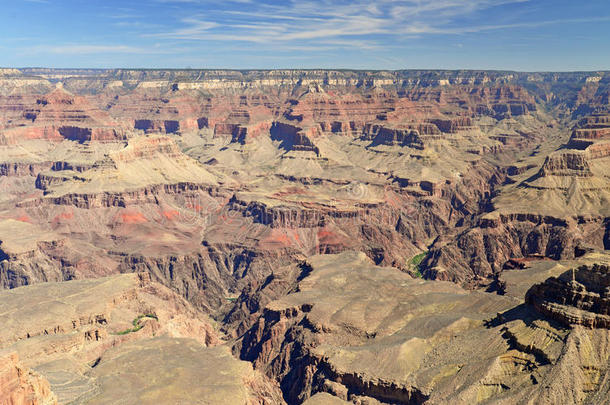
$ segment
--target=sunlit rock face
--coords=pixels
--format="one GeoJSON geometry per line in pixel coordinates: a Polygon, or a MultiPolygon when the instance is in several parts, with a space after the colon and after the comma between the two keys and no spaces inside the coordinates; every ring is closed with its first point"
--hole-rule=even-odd
{"type": "Polygon", "coordinates": [[[315,70],[237,71],[5,69],[0,78],[0,286],[16,290],[106,279],[115,287],[96,293],[96,300],[109,305],[97,314],[74,312],[68,321],[41,319],[10,338],[7,348],[21,338],[20,362],[46,378],[60,401],[102,383],[112,387],[112,370],[157,347],[173,347],[173,338],[195,339],[197,356],[215,361],[231,346],[236,357],[255,364],[256,373],[236,360],[224,364],[245,378],[232,381],[236,399],[298,403],[328,399],[393,403],[507,401],[529,398],[576,402],[603,394],[604,352],[597,358],[584,354],[585,338],[602,349],[605,330],[602,293],[587,283],[586,270],[577,270],[574,283],[559,274],[583,264],[592,265],[591,257],[610,248],[609,78],[606,74],[485,72],[481,71],[406,71],[384,72],[315,70]],[[72,330],[82,344],[73,369],[83,384],[79,392],[58,391],[54,358],[42,369],[31,363],[37,342],[57,355],[42,336],[45,330],[60,341],[54,348],[69,350],[72,330]],[[577,354],[564,362],[597,371],[558,391],[551,376],[567,372],[560,353],[565,349],[577,354]],[[107,374],[83,373],[111,346],[161,335],[171,340],[136,343],[108,359],[107,374]],[[479,355],[457,349],[486,347],[483,363],[471,360],[479,355]],[[158,296],[172,304],[167,314],[160,311],[158,296]],[[112,307],[128,308],[128,317],[116,317],[112,307]],[[216,345],[225,347],[209,355],[198,349],[216,345]],[[139,331],[115,337],[118,326],[139,331]],[[542,336],[553,336],[548,347],[535,341],[542,336]],[[95,315],[104,315],[108,325],[96,324],[95,315]],[[145,318],[132,322],[149,311],[160,319],[145,318]],[[367,367],[381,357],[386,365],[367,367]],[[447,350],[445,363],[436,355],[447,350]],[[555,391],[542,390],[543,380],[555,391]],[[134,281],[142,286],[122,289],[134,281]]]}
{"type": "Polygon", "coordinates": [[[543,283],[533,286],[526,295],[526,301],[533,306],[540,312],[567,325],[581,325],[593,328],[603,328],[610,329],[610,286],[610,267],[606,265],[584,265],[564,273],[556,278],[550,278],[543,283]]]}

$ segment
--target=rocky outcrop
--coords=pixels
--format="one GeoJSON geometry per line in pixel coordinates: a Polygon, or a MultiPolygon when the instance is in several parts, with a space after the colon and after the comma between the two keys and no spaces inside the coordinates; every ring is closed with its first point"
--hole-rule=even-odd
{"type": "Polygon", "coordinates": [[[445,133],[455,133],[462,130],[466,130],[472,128],[473,124],[471,117],[457,117],[459,118],[443,119],[431,119],[430,122],[434,124],[440,130],[445,133]]]}
{"type": "Polygon", "coordinates": [[[539,176],[570,176],[591,177],[592,175],[587,157],[583,152],[576,151],[571,153],[563,153],[556,155],[547,157],[539,172],[539,176]]]}
{"type": "Polygon", "coordinates": [[[305,132],[302,128],[293,125],[280,122],[274,122],[270,129],[271,139],[273,140],[280,141],[280,147],[288,151],[292,150],[297,151],[313,152],[319,155],[319,150],[312,140],[312,137],[305,132]]]}
{"type": "MultiPolygon", "coordinates": [[[[74,95],[59,87],[49,93],[39,97],[25,96],[21,99],[13,100],[6,100],[10,103],[24,103],[15,109],[23,114],[8,120],[6,135],[9,143],[17,143],[24,139],[46,139],[56,141],[66,139],[80,142],[91,141],[111,141],[125,139],[126,135],[124,129],[114,121],[107,112],[89,102],[85,97],[74,95]]],[[[0,111],[4,108],[13,108],[1,105],[2,101],[0,101],[0,111]]]]}
{"type": "MultiPolygon", "coordinates": [[[[566,145],[567,150],[563,149],[558,151],[547,157],[539,172],[539,177],[555,176],[578,177],[593,177],[596,175],[591,168],[592,161],[607,158],[610,154],[610,146],[604,141],[606,132],[610,130],[610,123],[608,123],[605,115],[594,115],[584,118],[575,128],[569,141],[566,145]]],[[[530,182],[535,186],[536,182],[530,182]]]]}
{"type": "Polygon", "coordinates": [[[162,121],[146,119],[135,120],[134,127],[137,130],[142,130],[147,133],[153,133],[157,132],[169,134],[172,133],[176,133],[180,131],[180,122],[175,120],[164,120],[162,121]]]}
{"type": "MultiPolygon", "coordinates": [[[[34,339],[41,336],[58,335],[55,340],[59,341],[64,340],[65,345],[71,345],[74,337],[80,339],[84,345],[81,350],[89,349],[94,353],[101,348],[94,344],[108,338],[110,342],[114,339],[113,334],[132,321],[116,315],[118,309],[133,313],[153,314],[164,323],[148,329],[148,335],[165,332],[180,336],[184,333],[206,344],[214,344],[218,342],[218,336],[206,321],[206,317],[196,312],[186,301],[158,283],[152,281],[149,274],[139,274],[120,275],[105,279],[76,281],[64,283],[37,284],[36,286],[16,288],[3,293],[1,306],[8,311],[26,311],[30,308],[36,308],[47,296],[56,296],[59,307],[64,307],[65,311],[62,317],[43,319],[45,314],[39,314],[26,321],[6,313],[3,320],[5,328],[0,336],[0,347],[5,348],[24,339],[34,339]],[[81,302],[93,299],[96,303],[87,308],[80,308],[81,302]],[[87,347],[91,332],[97,337],[91,347],[87,347]],[[157,307],[162,300],[169,300],[169,305],[165,308],[157,307]],[[88,289],[89,295],[78,291],[84,287],[88,289]],[[178,321],[187,323],[179,326],[178,321]],[[188,327],[193,327],[192,331],[188,332],[188,327]],[[72,336],[75,332],[80,336],[72,336]]],[[[36,353],[28,353],[29,358],[36,353]]],[[[55,350],[61,349],[56,345],[55,350]]]]}
{"type": "Polygon", "coordinates": [[[520,182],[513,186],[501,188],[499,193],[487,207],[490,212],[483,213],[467,228],[458,232],[454,237],[440,238],[434,243],[424,263],[426,277],[478,284],[501,272],[505,262],[511,259],[528,257],[534,255],[555,259],[573,259],[589,248],[605,249],[608,245],[606,239],[609,212],[606,203],[610,190],[610,185],[606,174],[609,155],[607,142],[603,140],[582,138],[584,129],[603,129],[608,125],[605,112],[583,118],[576,126],[569,141],[563,146],[540,159],[539,171],[528,176],[524,173],[537,166],[529,164],[522,168],[509,169],[509,176],[522,176],[520,182]]]}
{"type": "MultiPolygon", "coordinates": [[[[445,366],[460,356],[448,346],[462,344],[451,340],[476,334],[478,313],[484,309],[500,308],[511,305],[501,297],[488,294],[467,296],[464,291],[448,283],[421,281],[390,268],[376,267],[362,254],[347,252],[339,255],[316,256],[297,266],[294,273],[289,272],[278,275],[278,280],[269,280],[268,285],[276,284],[275,288],[285,283],[289,274],[297,275],[290,294],[267,303],[262,316],[236,343],[234,349],[242,359],[252,361],[257,369],[278,380],[288,403],[301,403],[316,393],[325,392],[344,400],[389,403],[424,403],[428,401],[468,401],[444,385],[456,377],[445,366]],[[439,378],[442,373],[433,363],[437,362],[434,347],[443,347],[443,359],[447,379],[439,378]],[[458,308],[469,315],[450,314],[444,311],[449,307],[458,308]]],[[[465,377],[478,380],[482,375],[465,377]]]]}
{"type": "Polygon", "coordinates": [[[7,162],[0,164],[0,176],[34,176],[42,171],[50,168],[50,164],[46,163],[31,163],[15,162],[13,163],[7,162]]]}
{"type": "MultiPolygon", "coordinates": [[[[19,206],[26,207],[41,204],[69,205],[85,209],[107,207],[126,207],[130,205],[134,205],[155,202],[158,194],[167,193],[173,194],[186,190],[205,190],[210,187],[198,184],[180,183],[168,185],[156,185],[138,189],[112,193],[110,192],[79,194],[67,194],[60,197],[49,197],[42,200],[24,202],[19,206]]],[[[36,181],[36,186],[41,189],[45,190],[51,187],[55,184],[60,184],[66,179],[58,176],[48,176],[41,174],[36,181]]],[[[72,178],[78,180],[78,176],[72,178]]]]}
{"type": "Polygon", "coordinates": [[[469,284],[486,283],[503,269],[504,264],[511,259],[535,256],[557,259],[572,259],[576,257],[581,246],[594,246],[604,249],[604,217],[587,217],[565,219],[531,214],[500,214],[483,216],[477,225],[458,234],[454,240],[439,238],[433,245],[424,262],[425,277],[469,284]]]}
{"type": "Polygon", "coordinates": [[[479,112],[487,114],[493,112],[496,117],[518,116],[522,115],[526,115],[530,112],[530,108],[535,111],[535,104],[530,104],[520,103],[516,103],[500,104],[495,104],[491,106],[491,110],[485,107],[479,109],[479,112]]]}
{"type": "MultiPolygon", "coordinates": [[[[606,395],[608,388],[600,377],[608,371],[608,331],[604,329],[587,329],[577,324],[566,327],[515,298],[479,292],[467,292],[447,283],[416,280],[387,268],[369,266],[363,256],[346,253],[340,255],[312,257],[291,271],[281,272],[276,279],[264,282],[275,292],[282,286],[290,291],[286,296],[267,301],[262,317],[235,343],[234,351],[280,382],[287,403],[318,403],[313,399],[324,398],[328,404],[344,401],[370,403],[475,403],[479,402],[520,403],[535,398],[536,403],[597,402],[606,395]],[[481,312],[492,311],[499,309],[498,313],[487,319],[481,312]],[[475,348],[467,343],[480,342],[475,348]]],[[[579,288],[580,293],[567,293],[567,299],[586,305],[594,295],[579,288]]],[[[604,284],[608,267],[592,266],[599,271],[588,279],[593,284],[604,284]]],[[[556,300],[562,300],[565,291],[554,292],[553,283],[542,284],[556,300]]]]}
{"type": "Polygon", "coordinates": [[[242,144],[252,143],[256,139],[264,134],[268,134],[273,125],[271,122],[263,122],[251,125],[247,125],[230,123],[217,123],[214,128],[214,137],[225,137],[230,138],[230,142],[242,144]]]}
{"type": "Polygon", "coordinates": [[[5,290],[0,293],[1,320],[3,327],[0,333],[0,349],[18,353],[22,363],[48,378],[48,382],[12,361],[17,357],[0,357],[0,401],[15,391],[12,404],[54,404],[49,388],[56,394],[58,403],[68,403],[87,399],[98,391],[96,379],[89,374],[98,366],[108,350],[155,336],[163,336],[167,338],[188,338],[191,345],[202,349],[220,344],[219,336],[208,317],[195,309],[186,301],[167,288],[151,280],[149,274],[127,274],[90,280],[72,281],[61,283],[40,283],[36,285],[5,290]]]}
{"type": "MultiPolygon", "coordinates": [[[[383,145],[394,146],[405,146],[417,149],[424,149],[424,143],[419,131],[415,129],[406,128],[402,129],[389,128],[379,125],[374,125],[365,127],[364,138],[372,140],[371,146],[383,145]]],[[[425,132],[430,132],[434,133],[434,131],[425,126],[423,128],[425,132]]],[[[436,128],[436,133],[440,135],[440,132],[436,128]]]]}
{"type": "Polygon", "coordinates": [[[593,114],[582,119],[573,130],[571,138],[567,145],[569,147],[576,149],[585,149],[590,145],[598,141],[610,139],[610,115],[604,112],[593,114]]]}
{"type": "Polygon", "coordinates": [[[18,354],[14,352],[0,351],[0,405],[57,405],[57,399],[55,395],[51,390],[49,383],[45,378],[25,367],[20,363],[18,354]]]}
{"type": "Polygon", "coordinates": [[[252,369],[250,364],[236,360],[221,343],[206,317],[168,289],[152,281],[147,274],[130,274],[85,281],[40,284],[36,286],[19,288],[0,294],[4,326],[0,338],[0,347],[18,351],[26,363],[48,377],[50,383],[16,362],[16,354],[0,355],[0,391],[2,404],[57,404],[56,397],[49,392],[52,388],[60,403],[82,402],[101,403],[112,399],[151,403],[205,398],[211,400],[221,399],[230,403],[283,404],[281,394],[276,384],[252,369]],[[177,367],[183,371],[177,376],[173,375],[171,383],[159,385],[158,379],[177,367]],[[150,374],[149,383],[141,383],[142,372],[150,374]],[[193,379],[199,381],[199,389],[192,391],[193,379]],[[19,319],[20,314],[29,312],[31,316],[19,319]],[[151,356],[154,352],[161,356],[157,361],[151,356]],[[35,310],[44,304],[46,311],[35,310]],[[144,367],[152,362],[159,367],[144,367]],[[201,369],[202,362],[210,366],[201,369]],[[159,371],[166,366],[168,371],[159,371]]]}
{"type": "Polygon", "coordinates": [[[556,278],[552,277],[541,284],[534,285],[526,294],[526,302],[545,316],[570,326],[581,325],[592,328],[603,328],[610,329],[610,298],[608,294],[610,290],[610,266],[594,264],[581,266],[568,271],[556,278]]]}
{"type": "Polygon", "coordinates": [[[382,211],[383,207],[377,204],[368,204],[361,207],[357,207],[353,210],[340,210],[323,207],[291,206],[273,206],[271,207],[257,201],[253,201],[249,202],[240,200],[238,196],[234,196],[229,202],[228,207],[244,216],[252,218],[254,222],[269,226],[272,228],[287,228],[291,229],[302,228],[316,228],[323,227],[332,220],[339,221],[343,219],[352,220],[356,220],[361,217],[365,217],[374,216],[376,212],[382,211]]]}
{"type": "Polygon", "coordinates": [[[126,139],[127,138],[123,131],[112,128],[86,128],[71,126],[63,126],[58,129],[59,134],[64,138],[70,140],[77,141],[81,143],[88,141],[110,141],[126,139]]]}

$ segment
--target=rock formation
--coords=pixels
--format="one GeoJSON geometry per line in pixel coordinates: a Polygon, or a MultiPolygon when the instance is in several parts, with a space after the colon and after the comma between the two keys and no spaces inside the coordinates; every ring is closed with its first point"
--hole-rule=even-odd
{"type": "MultiPolygon", "coordinates": [[[[1,346],[19,354],[21,364],[46,378],[59,400],[103,397],[91,387],[104,387],[104,395],[121,395],[138,384],[133,374],[118,388],[113,370],[140,362],[139,354],[163,347],[183,357],[175,339],[187,338],[197,361],[210,361],[237,375],[225,397],[255,403],[349,401],[357,403],[421,403],[503,401],[580,402],[604,396],[606,365],[604,331],[599,313],[573,314],[602,306],[603,294],[581,280],[582,287],[553,280],[527,294],[532,306],[521,305],[526,290],[567,267],[575,267],[610,247],[609,77],[607,73],[533,73],[470,71],[404,71],[382,72],[314,70],[240,71],[0,69],[0,284],[5,290],[1,346]],[[39,314],[43,299],[26,303],[24,291],[36,298],[59,294],[46,318],[39,314]],[[206,351],[216,344],[233,346],[233,353],[253,366],[226,357],[226,350],[206,351]],[[64,367],[77,382],[75,390],[61,389],[64,367]],[[580,370],[574,382],[564,377],[571,367],[580,370]],[[586,353],[589,343],[600,353],[597,357],[586,353]],[[89,290],[92,299],[77,294],[89,290]]],[[[149,385],[132,394],[135,402],[149,395],[173,395],[171,389],[153,394],[149,385]]],[[[189,367],[185,375],[205,381],[214,386],[215,377],[189,367]]]]}
{"type": "MultiPolygon", "coordinates": [[[[318,403],[322,398],[330,403],[345,401],[352,403],[521,403],[593,403],[607,394],[608,388],[603,379],[610,370],[607,346],[610,336],[606,329],[586,329],[574,323],[568,329],[555,321],[555,317],[524,304],[522,295],[501,296],[477,291],[465,291],[449,283],[418,280],[394,269],[374,266],[364,254],[347,253],[312,257],[297,270],[290,293],[267,303],[262,316],[237,342],[234,349],[240,356],[279,381],[288,403],[318,403]]],[[[527,295],[527,302],[539,302],[537,292],[544,288],[544,297],[554,295],[553,283],[548,281],[540,286],[533,287],[527,295]]],[[[290,272],[284,271],[282,278],[265,283],[269,293],[276,294],[280,283],[285,283],[290,272]]],[[[587,269],[590,282],[602,274],[608,266],[590,265],[587,269]]],[[[523,287],[531,285],[532,279],[522,278],[519,282],[523,287]]],[[[539,269],[529,275],[538,278],[539,269]]],[[[582,294],[575,301],[583,304],[582,294]]],[[[601,261],[609,262],[606,254],[601,261]]],[[[586,260],[601,260],[593,257],[586,260]]]]}
{"type": "Polygon", "coordinates": [[[607,113],[598,113],[582,119],[576,124],[568,141],[546,156],[537,172],[532,173],[536,166],[528,164],[522,173],[515,173],[514,177],[523,179],[503,188],[492,202],[492,211],[481,215],[475,227],[463,231],[455,240],[433,248],[428,265],[431,269],[428,275],[462,282],[472,270],[477,275],[489,276],[500,271],[504,263],[511,258],[539,255],[556,259],[575,258],[586,244],[603,249],[608,247],[607,229],[609,216],[610,180],[607,174],[610,167],[610,157],[605,133],[610,126],[607,113]],[[444,270],[454,266],[453,274],[449,274],[444,270]],[[460,264],[469,259],[469,265],[460,264]]]}
{"type": "Polygon", "coordinates": [[[21,365],[17,353],[2,351],[0,355],[0,404],[5,405],[57,405],[57,400],[50,388],[49,383],[45,378],[21,365]]]}
{"type": "Polygon", "coordinates": [[[232,403],[281,403],[281,395],[274,384],[252,370],[249,364],[233,359],[208,317],[195,309],[183,299],[165,287],[152,281],[146,272],[62,283],[44,283],[0,292],[1,323],[0,347],[6,352],[0,359],[0,393],[9,399],[5,404],[48,404],[77,402],[108,403],[119,399],[141,403],[157,403],[176,398],[189,402],[203,395],[207,398],[225,398],[232,403]],[[174,375],[177,363],[184,371],[163,384],[153,383],[158,377],[174,375]],[[150,377],[128,374],[149,370],[150,377]],[[193,378],[199,381],[199,391],[192,391],[193,378]],[[227,374],[235,379],[232,386],[226,379],[227,374]],[[209,369],[201,368],[202,363],[208,364],[209,369]],[[152,358],[155,353],[161,358],[152,358]]]}
{"type": "Polygon", "coordinates": [[[581,325],[592,328],[603,328],[610,329],[610,300],[607,296],[607,291],[610,284],[610,268],[606,265],[584,265],[566,272],[556,278],[549,278],[544,283],[533,286],[526,295],[526,302],[533,306],[540,312],[546,316],[568,325],[581,325]]]}

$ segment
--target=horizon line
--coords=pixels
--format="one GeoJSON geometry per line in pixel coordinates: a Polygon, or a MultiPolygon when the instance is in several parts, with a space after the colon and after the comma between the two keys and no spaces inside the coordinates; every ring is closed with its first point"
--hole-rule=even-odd
{"type": "Polygon", "coordinates": [[[610,68],[606,69],[580,70],[533,70],[491,69],[459,68],[455,69],[437,68],[415,68],[393,69],[377,69],[355,68],[252,68],[196,68],[190,67],[186,68],[168,67],[163,67],[159,68],[153,67],[60,67],[38,66],[28,66],[14,67],[0,66],[0,70],[16,69],[14,70],[32,69],[71,70],[90,70],[103,71],[122,70],[145,71],[233,71],[237,72],[258,71],[341,71],[364,72],[423,72],[427,71],[442,72],[487,72],[510,73],[605,73],[610,73],[610,68]]]}

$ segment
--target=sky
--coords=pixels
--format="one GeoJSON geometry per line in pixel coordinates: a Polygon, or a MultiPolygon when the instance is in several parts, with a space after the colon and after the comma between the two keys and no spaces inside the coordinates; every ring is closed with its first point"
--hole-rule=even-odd
{"type": "Polygon", "coordinates": [[[190,68],[263,69],[287,68],[364,69],[490,69],[532,71],[610,70],[610,0],[371,0],[367,1],[321,0],[222,0],[0,0],[0,67],[104,68],[190,68]]]}

